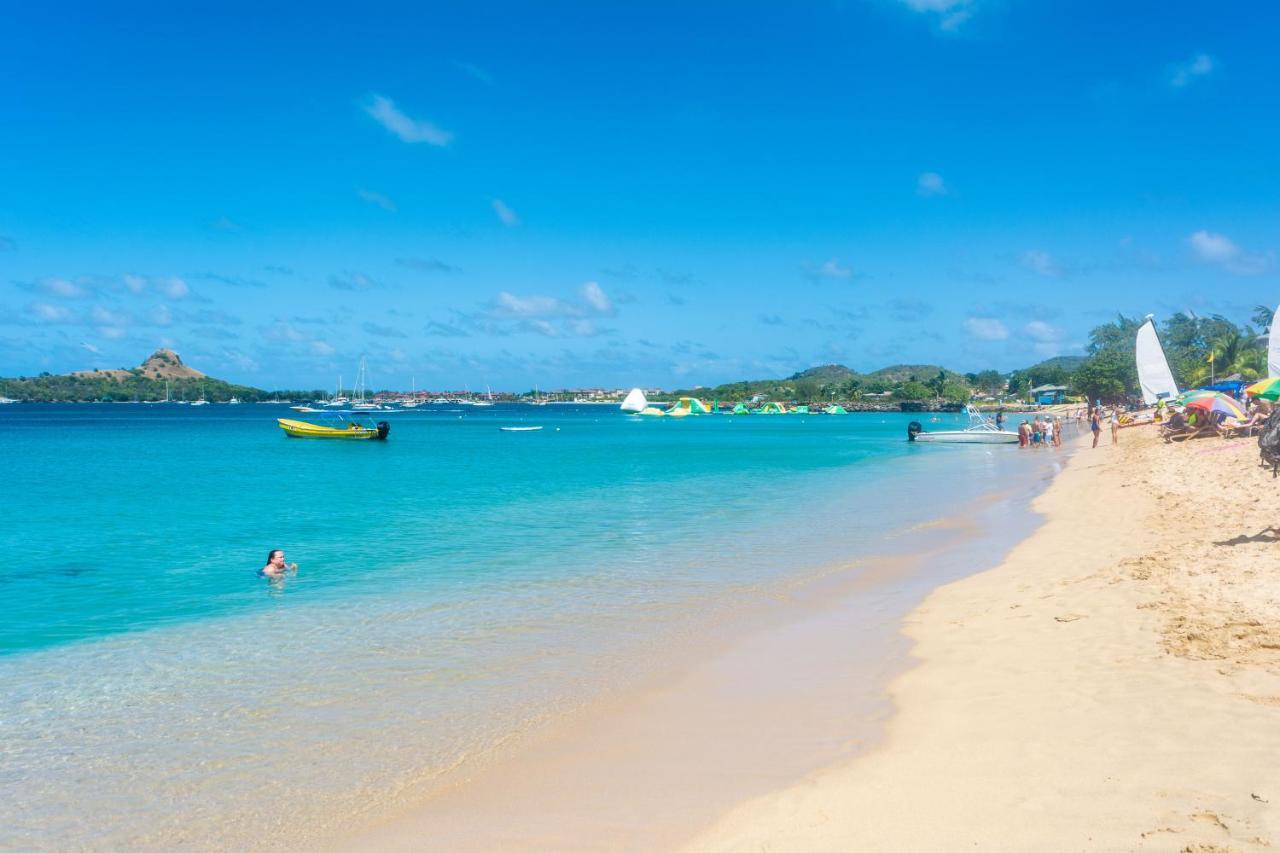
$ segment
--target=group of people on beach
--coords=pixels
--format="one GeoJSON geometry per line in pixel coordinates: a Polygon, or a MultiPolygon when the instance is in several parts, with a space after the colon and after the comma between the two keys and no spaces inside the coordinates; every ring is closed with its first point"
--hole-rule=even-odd
{"type": "Polygon", "coordinates": [[[1032,447],[1060,447],[1062,442],[1063,420],[1058,416],[1036,414],[1033,420],[1023,420],[1018,427],[1019,446],[1023,448],[1032,447]]]}
{"type": "Polygon", "coordinates": [[[1267,399],[1247,399],[1244,404],[1248,417],[1244,420],[1228,419],[1223,412],[1204,412],[1192,407],[1166,406],[1163,400],[1157,404],[1156,421],[1162,423],[1161,434],[1166,442],[1180,441],[1208,435],[1227,437],[1251,436],[1262,431],[1277,407],[1267,399]]]}

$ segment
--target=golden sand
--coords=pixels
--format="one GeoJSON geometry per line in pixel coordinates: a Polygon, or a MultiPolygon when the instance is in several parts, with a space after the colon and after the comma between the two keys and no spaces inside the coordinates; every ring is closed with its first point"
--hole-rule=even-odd
{"type": "Polygon", "coordinates": [[[1253,850],[1280,843],[1280,533],[1280,481],[1258,466],[1256,440],[1203,439],[1180,445],[1164,445],[1149,426],[1121,431],[1119,446],[1083,447],[1036,505],[1047,522],[995,569],[937,589],[905,624],[920,664],[895,680],[890,692],[897,707],[885,744],[869,754],[737,807],[689,845],[691,851],[992,850],[1253,850]]]}

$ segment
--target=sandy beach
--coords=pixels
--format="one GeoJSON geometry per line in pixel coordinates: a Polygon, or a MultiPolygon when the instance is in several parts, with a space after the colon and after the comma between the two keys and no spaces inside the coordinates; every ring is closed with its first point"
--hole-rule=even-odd
{"type": "Polygon", "coordinates": [[[890,692],[896,709],[883,744],[867,754],[812,775],[792,787],[742,803],[687,846],[688,851],[821,850],[1250,850],[1280,841],[1280,548],[1279,482],[1257,465],[1256,439],[1209,439],[1166,446],[1150,426],[1121,431],[1119,446],[1082,447],[1035,506],[1046,522],[996,569],[938,588],[904,625],[919,664],[894,680],[890,692]]]}

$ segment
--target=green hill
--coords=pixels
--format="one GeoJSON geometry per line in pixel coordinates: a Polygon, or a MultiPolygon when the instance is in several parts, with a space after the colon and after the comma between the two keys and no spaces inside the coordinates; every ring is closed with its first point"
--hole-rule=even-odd
{"type": "Polygon", "coordinates": [[[165,399],[167,390],[171,400],[193,400],[203,398],[211,402],[223,402],[234,397],[248,403],[283,396],[310,398],[319,395],[318,391],[270,392],[209,377],[183,364],[177,353],[162,349],[154,353],[137,368],[79,371],[64,376],[45,373],[32,377],[0,378],[0,396],[27,402],[159,401],[165,399]]]}

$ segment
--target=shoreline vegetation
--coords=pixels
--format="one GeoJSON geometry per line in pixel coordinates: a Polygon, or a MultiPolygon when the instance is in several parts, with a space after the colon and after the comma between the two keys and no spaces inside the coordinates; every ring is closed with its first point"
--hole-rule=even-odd
{"type": "MultiPolygon", "coordinates": [[[[986,407],[1037,403],[1041,389],[1056,389],[1056,401],[1099,400],[1111,405],[1135,399],[1139,388],[1133,351],[1140,320],[1119,315],[1115,320],[1091,329],[1085,356],[1057,356],[1023,369],[1005,372],[990,369],[962,374],[933,364],[899,364],[864,374],[838,364],[819,365],[781,379],[751,380],[674,390],[645,389],[649,400],[666,403],[686,396],[727,403],[772,401],[811,406],[840,405],[848,411],[957,411],[971,403],[986,407]]],[[[0,378],[0,397],[17,402],[148,402],[205,399],[211,402],[309,401],[330,396],[324,389],[265,390],[215,379],[184,365],[176,352],[161,348],[134,369],[79,371],[64,375],[44,373],[34,377],[0,378]]],[[[1221,316],[1201,317],[1177,312],[1163,322],[1159,334],[1172,371],[1180,387],[1188,388],[1233,376],[1251,382],[1266,373],[1265,337],[1253,328],[1267,329],[1272,309],[1257,305],[1248,323],[1238,324],[1221,316]]],[[[482,395],[499,402],[621,402],[626,390],[593,388],[482,395]]],[[[480,399],[479,391],[412,392],[384,390],[368,392],[378,402],[439,399],[480,399]]]]}
{"type": "Polygon", "coordinates": [[[1280,837],[1280,725],[1280,553],[1271,474],[1257,465],[1257,440],[1246,439],[1186,446],[1163,444],[1155,430],[1125,430],[1119,445],[1089,449],[1083,437],[1066,468],[1033,504],[1045,521],[996,568],[935,589],[904,623],[917,664],[894,681],[889,692],[897,710],[881,748],[774,793],[738,805],[685,847],[689,853],[771,849],[1127,849],[1235,850],[1271,847],[1280,837]]]}

